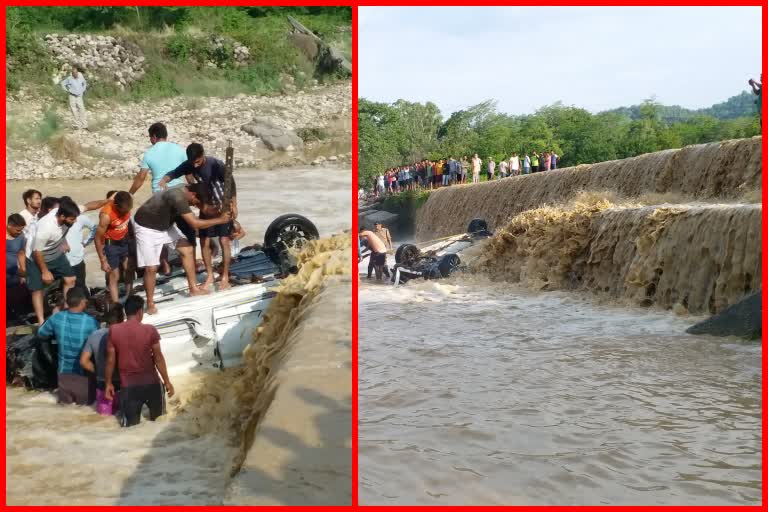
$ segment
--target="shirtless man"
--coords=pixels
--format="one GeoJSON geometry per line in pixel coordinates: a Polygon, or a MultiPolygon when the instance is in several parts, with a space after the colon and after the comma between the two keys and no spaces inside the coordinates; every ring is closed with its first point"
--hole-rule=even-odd
{"type": "MultiPolygon", "coordinates": [[[[370,263],[375,271],[377,280],[382,280],[382,272],[389,278],[389,272],[386,266],[387,249],[384,243],[376,234],[362,227],[361,226],[359,234],[359,240],[367,242],[367,247],[371,250],[370,263]]],[[[369,265],[368,278],[371,278],[371,268],[369,265]]]]}
{"type": "Polygon", "coordinates": [[[176,225],[179,217],[195,231],[231,222],[233,215],[229,212],[214,218],[203,220],[197,218],[189,207],[203,205],[208,199],[206,186],[201,182],[174,188],[155,194],[137,210],[134,218],[135,234],[137,246],[137,267],[145,268],[144,279],[147,301],[147,311],[150,315],[158,312],[154,302],[154,293],[157,269],[160,262],[160,253],[166,244],[174,245],[181,258],[188,282],[190,295],[203,295],[209,293],[206,288],[198,286],[195,268],[194,248],[176,225]]]}

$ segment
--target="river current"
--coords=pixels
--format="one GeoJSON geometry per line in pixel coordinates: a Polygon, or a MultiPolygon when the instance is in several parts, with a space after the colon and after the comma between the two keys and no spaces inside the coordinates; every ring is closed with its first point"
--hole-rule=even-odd
{"type": "MultiPolygon", "coordinates": [[[[54,394],[43,392],[30,392],[17,388],[6,388],[6,500],[9,505],[220,505],[226,501],[233,458],[237,452],[229,432],[200,428],[201,415],[186,414],[182,406],[199,386],[203,373],[172,377],[177,395],[168,401],[169,414],[154,422],[144,420],[136,427],[121,430],[115,418],[98,416],[92,407],[58,406],[54,394]]],[[[247,232],[246,244],[261,242],[266,228],[275,217],[285,213],[300,213],[315,223],[322,238],[350,229],[351,193],[351,170],[311,168],[268,171],[239,171],[234,175],[238,185],[239,221],[247,232]]],[[[78,203],[101,198],[111,189],[126,189],[131,181],[112,179],[83,181],[8,182],[7,213],[19,211],[23,189],[34,187],[49,195],[71,195],[78,203]]],[[[292,437],[290,447],[310,446],[331,450],[334,457],[346,459],[348,452],[325,446],[316,439],[315,425],[305,425],[308,435],[292,437]]],[[[91,246],[85,252],[90,286],[104,286],[97,258],[91,246]]],[[[273,464],[275,482],[289,481],[288,476],[311,479],[298,460],[290,469],[292,475],[283,475],[285,464],[273,464]]],[[[342,501],[349,492],[350,478],[343,478],[345,486],[336,488],[337,482],[326,479],[326,488],[321,491],[342,501]]],[[[312,321],[349,325],[349,315],[340,309],[312,321]]],[[[267,495],[271,503],[287,503],[293,498],[285,490],[274,484],[267,495]]],[[[348,377],[336,377],[324,387],[348,395],[350,383],[348,377]]],[[[318,358],[297,357],[290,362],[294,366],[319,366],[318,358]]],[[[150,196],[147,182],[136,197],[136,208],[150,196]]],[[[275,430],[283,420],[286,430],[296,422],[283,416],[273,420],[275,430]]],[[[248,499],[249,488],[240,484],[235,500],[248,499]]],[[[293,452],[283,447],[282,457],[290,460],[293,452]]],[[[308,414],[297,408],[294,413],[305,419],[308,414]]],[[[346,432],[337,427],[337,436],[346,432]]],[[[305,402],[296,407],[309,407],[305,402]]]]}
{"type": "Polygon", "coordinates": [[[663,505],[761,504],[761,344],[730,338],[695,337],[683,332],[699,318],[653,309],[632,308],[598,302],[586,296],[565,292],[533,292],[521,287],[468,276],[442,281],[414,281],[398,288],[371,283],[363,277],[359,297],[359,458],[360,504],[663,505]]]}

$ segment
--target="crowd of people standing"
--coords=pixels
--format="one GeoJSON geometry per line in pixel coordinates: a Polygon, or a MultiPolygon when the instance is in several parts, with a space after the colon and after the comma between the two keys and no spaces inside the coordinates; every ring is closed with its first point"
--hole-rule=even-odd
{"type": "Polygon", "coordinates": [[[170,249],[176,249],[187,278],[190,296],[207,294],[214,285],[211,242],[216,239],[222,253],[219,290],[228,288],[229,264],[236,251],[232,245],[246,234],[235,220],[238,214],[235,185],[232,181],[230,198],[224,195],[226,175],[224,162],[205,153],[202,145],[193,142],[186,149],[167,141],[167,128],[161,123],[154,123],[148,131],[151,146],[144,155],[139,171],[128,191],[109,191],[105,198],[79,204],[69,197],[44,196],[42,192],[32,189],[23,192],[24,209],[8,217],[6,231],[6,318],[19,317],[19,307],[30,302],[39,327],[38,336],[53,339],[58,346],[58,402],[88,405],[96,400],[99,413],[110,414],[116,411],[118,389],[123,426],[138,424],[142,405],[147,403],[153,420],[163,412],[164,394],[172,395],[174,391],[168,379],[157,329],[141,322],[144,312],[155,314],[154,293],[157,271],[170,272],[168,257],[170,249]],[[89,291],[85,282],[85,251],[93,241],[110,297],[105,329],[87,310],[89,291]],[[63,301],[50,312],[44,307],[44,293],[57,280],[61,280],[63,301]],[[153,195],[132,214],[134,194],[150,175],[153,195]],[[137,269],[142,269],[146,300],[132,292],[133,273],[137,269]],[[195,248],[199,241],[207,280],[198,285],[195,248]],[[125,283],[125,299],[119,301],[119,280],[125,283]],[[98,211],[98,222],[88,218],[85,212],[98,211]]]}
{"type": "Polygon", "coordinates": [[[477,153],[470,158],[465,156],[457,160],[451,156],[436,160],[425,159],[411,164],[390,168],[376,176],[373,185],[373,196],[376,197],[411,190],[433,190],[438,188],[467,183],[479,183],[484,172],[487,181],[557,169],[560,156],[553,150],[540,153],[536,152],[521,154],[514,153],[507,159],[496,162],[493,157],[489,157],[485,165],[477,153]]]}

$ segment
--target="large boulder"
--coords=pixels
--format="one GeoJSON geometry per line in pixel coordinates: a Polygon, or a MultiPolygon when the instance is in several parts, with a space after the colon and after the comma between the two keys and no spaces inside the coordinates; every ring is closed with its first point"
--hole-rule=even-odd
{"type": "Polygon", "coordinates": [[[359,214],[358,219],[359,224],[373,230],[376,223],[381,223],[388,227],[394,227],[398,219],[398,215],[390,212],[375,210],[369,210],[359,214]]]}
{"type": "Polygon", "coordinates": [[[706,334],[716,336],[737,336],[750,339],[761,338],[761,324],[762,312],[761,291],[758,292],[727,308],[706,320],[694,325],[685,331],[690,334],[706,334]]]}
{"type": "Polygon", "coordinates": [[[251,135],[260,138],[267,147],[273,151],[295,151],[303,149],[303,141],[294,131],[282,128],[278,126],[266,119],[261,118],[257,118],[252,121],[242,126],[241,129],[251,135]]]}

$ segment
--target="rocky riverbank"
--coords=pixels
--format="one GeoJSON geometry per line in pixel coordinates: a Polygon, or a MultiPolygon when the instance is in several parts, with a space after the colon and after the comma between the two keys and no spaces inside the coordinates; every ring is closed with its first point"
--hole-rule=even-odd
{"type": "Polygon", "coordinates": [[[235,167],[262,168],[289,167],[302,165],[349,166],[351,161],[351,82],[316,87],[290,95],[272,96],[238,95],[230,98],[184,97],[127,104],[85,100],[90,126],[88,131],[74,130],[64,92],[60,101],[53,105],[22,90],[6,99],[6,180],[41,179],[82,179],[96,177],[119,177],[133,175],[138,171],[142,155],[149,145],[147,129],[155,121],[163,121],[169,128],[169,140],[185,146],[192,142],[202,143],[208,153],[222,158],[229,139],[235,147],[235,167]],[[269,130],[253,130],[267,125],[269,130]],[[57,119],[64,125],[56,129],[57,119]]]}

